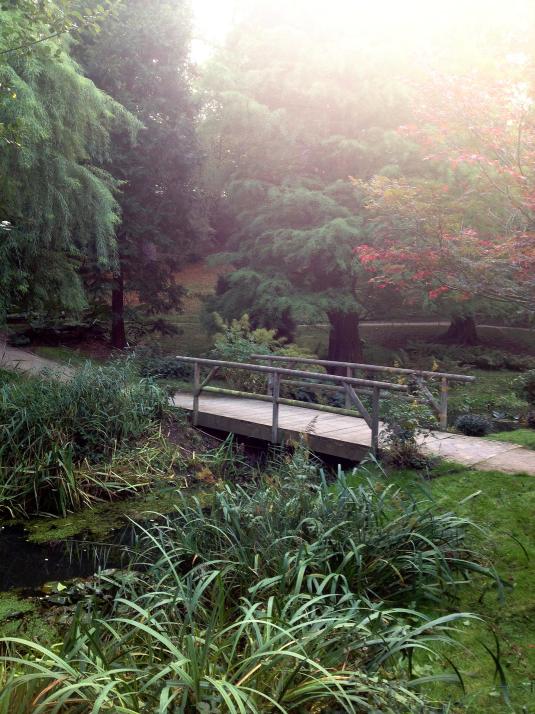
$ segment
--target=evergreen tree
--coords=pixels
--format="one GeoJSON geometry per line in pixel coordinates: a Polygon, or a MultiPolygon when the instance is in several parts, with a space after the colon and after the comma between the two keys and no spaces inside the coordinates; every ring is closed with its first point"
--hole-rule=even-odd
{"type": "Polygon", "coordinates": [[[146,308],[156,312],[179,308],[182,290],[175,282],[175,273],[198,247],[198,240],[207,232],[202,216],[202,203],[197,181],[200,153],[196,137],[196,107],[192,97],[189,53],[191,32],[189,3],[184,0],[122,0],[99,34],[85,35],[78,48],[80,60],[95,83],[135,114],[144,125],[133,148],[127,131],[114,132],[112,158],[106,168],[122,182],[120,200],[123,218],[117,228],[119,263],[112,283],[112,344],[120,349],[126,345],[124,318],[125,291],[135,291],[146,308]]]}
{"type": "Polygon", "coordinates": [[[50,17],[3,6],[0,10],[0,209],[1,226],[0,235],[0,317],[11,309],[42,310],[56,309],[73,310],[84,308],[85,294],[79,275],[80,268],[89,263],[102,272],[114,265],[116,253],[115,230],[120,211],[113,194],[117,186],[115,178],[98,166],[107,158],[110,145],[110,132],[119,127],[132,137],[139,124],[123,107],[98,89],[85,77],[70,56],[60,36],[37,44],[34,38],[47,37],[50,32],[50,17]]]}
{"type": "Polygon", "coordinates": [[[278,328],[287,333],[298,320],[330,322],[329,359],[361,361],[362,353],[358,330],[360,317],[374,313],[388,296],[371,285],[353,248],[366,238],[359,199],[349,181],[350,175],[368,178],[379,172],[396,176],[399,162],[411,159],[410,149],[394,130],[405,119],[405,105],[390,51],[384,45],[378,50],[357,44],[353,35],[335,34],[308,17],[303,3],[280,3],[259,4],[229,38],[226,49],[215,57],[207,73],[207,116],[203,130],[210,155],[212,214],[218,238],[229,249],[223,259],[237,269],[220,280],[215,298],[208,303],[208,310],[218,310],[226,319],[247,311],[255,323],[278,328]]]}

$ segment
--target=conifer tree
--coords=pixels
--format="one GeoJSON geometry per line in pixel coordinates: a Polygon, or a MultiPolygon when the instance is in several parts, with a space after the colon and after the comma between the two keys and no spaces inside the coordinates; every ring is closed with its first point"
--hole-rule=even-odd
{"type": "Polygon", "coordinates": [[[192,98],[190,61],[189,57],[191,28],[189,3],[184,0],[121,0],[115,13],[107,20],[99,34],[84,36],[77,50],[81,62],[95,83],[136,115],[144,126],[133,148],[127,131],[114,132],[112,156],[106,168],[122,182],[120,198],[122,213],[117,229],[119,260],[112,287],[112,345],[123,348],[126,342],[124,315],[125,292],[134,290],[147,310],[162,312],[179,307],[182,291],[175,281],[175,274],[191,253],[198,249],[197,242],[206,232],[202,214],[201,195],[197,182],[200,154],[196,136],[196,107],[192,98]]]}
{"type": "Polygon", "coordinates": [[[255,324],[276,327],[287,334],[298,320],[330,323],[329,359],[363,361],[358,321],[384,304],[387,296],[371,285],[354,251],[355,243],[366,242],[359,200],[348,177],[370,178],[378,171],[395,176],[399,162],[411,157],[409,148],[394,130],[405,117],[404,99],[386,48],[382,65],[370,47],[357,45],[351,35],[340,35],[336,47],[332,42],[333,34],[307,16],[305,3],[259,3],[229,38],[225,49],[215,56],[206,74],[207,108],[203,134],[207,137],[213,217],[218,239],[229,251],[221,258],[237,269],[220,280],[216,296],[206,307],[230,319],[248,311],[255,324]]]}

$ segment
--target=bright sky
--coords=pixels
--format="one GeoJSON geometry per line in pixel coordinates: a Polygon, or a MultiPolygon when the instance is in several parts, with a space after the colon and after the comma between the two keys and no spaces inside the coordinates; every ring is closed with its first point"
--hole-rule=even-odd
{"type": "Polygon", "coordinates": [[[192,50],[195,61],[203,61],[210,53],[210,46],[215,43],[216,45],[222,42],[231,23],[232,17],[233,0],[192,0],[192,4],[195,24],[194,31],[194,37],[192,50]]]}
{"type": "MultiPolygon", "coordinates": [[[[473,25],[476,32],[479,27],[484,28],[491,18],[499,24],[504,24],[521,31],[530,28],[535,20],[535,0],[329,0],[307,0],[307,18],[315,18],[322,24],[340,27],[340,19],[349,36],[353,31],[357,35],[371,26],[383,28],[387,34],[393,35],[398,32],[402,43],[411,45],[411,39],[417,37],[421,39],[434,33],[447,32],[447,27],[465,23],[473,25]]],[[[210,55],[210,45],[221,43],[232,22],[236,6],[246,7],[251,0],[192,0],[195,22],[193,54],[198,62],[210,55]]]]}

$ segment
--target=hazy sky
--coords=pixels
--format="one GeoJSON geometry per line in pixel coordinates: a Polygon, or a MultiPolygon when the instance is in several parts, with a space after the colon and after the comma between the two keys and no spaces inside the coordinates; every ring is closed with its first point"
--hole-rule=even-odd
{"type": "MultiPolygon", "coordinates": [[[[448,33],[448,29],[473,24],[475,34],[490,24],[505,25],[521,32],[534,31],[532,26],[535,21],[535,0],[328,0],[306,0],[307,18],[315,17],[323,24],[345,29],[345,34],[358,33],[370,27],[381,28],[386,33],[397,33],[399,39],[411,45],[415,37],[421,38],[438,33],[448,33]]],[[[232,22],[236,6],[247,7],[252,0],[192,0],[195,22],[193,56],[198,62],[210,55],[210,48],[221,43],[232,22]]],[[[268,6],[271,0],[264,0],[268,6]]],[[[295,0],[286,0],[289,4],[295,0]]]]}
{"type": "Polygon", "coordinates": [[[200,61],[206,57],[210,52],[210,47],[213,43],[217,44],[222,41],[229,26],[231,21],[232,15],[233,0],[192,0],[192,4],[195,22],[193,48],[193,54],[195,59],[200,61]]]}

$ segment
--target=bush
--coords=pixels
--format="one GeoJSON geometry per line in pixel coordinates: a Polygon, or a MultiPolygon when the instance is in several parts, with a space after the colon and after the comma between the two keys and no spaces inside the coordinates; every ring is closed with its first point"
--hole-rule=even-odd
{"type": "Polygon", "coordinates": [[[130,366],[120,362],[106,367],[95,367],[88,363],[67,380],[51,373],[41,378],[4,384],[0,389],[0,510],[8,509],[10,513],[38,510],[64,514],[70,509],[80,508],[80,493],[76,478],[77,468],[84,464],[97,464],[108,460],[122,447],[134,444],[140,436],[147,433],[164,410],[167,401],[164,393],[148,380],[133,380],[130,366]]]}
{"type": "Polygon", "coordinates": [[[522,399],[526,401],[531,406],[535,406],[535,369],[532,369],[516,379],[514,385],[516,394],[522,399]]]}
{"type": "MultiPolygon", "coordinates": [[[[285,345],[285,339],[276,338],[276,331],[263,328],[252,329],[249,318],[247,314],[238,320],[234,320],[230,323],[225,322],[219,315],[214,314],[214,319],[220,330],[215,337],[215,346],[211,354],[213,358],[222,360],[247,363],[253,361],[250,357],[254,354],[266,355],[275,354],[291,357],[309,357],[312,356],[293,344],[285,345]]],[[[268,379],[265,374],[236,369],[226,369],[225,374],[225,380],[232,389],[257,393],[267,393],[268,379]]],[[[282,367],[288,367],[291,363],[278,363],[282,367]]],[[[287,392],[284,396],[293,396],[287,392]]]]}
{"type": "Polygon", "coordinates": [[[138,348],[135,354],[140,376],[144,378],[165,379],[178,379],[186,381],[191,381],[192,369],[191,365],[177,360],[174,356],[164,355],[157,351],[138,348]]]}
{"type": "Polygon", "coordinates": [[[492,424],[485,416],[476,414],[466,414],[457,418],[455,425],[456,429],[467,436],[483,437],[492,431],[492,424]]]}
{"type": "Polygon", "coordinates": [[[383,401],[383,430],[381,434],[382,445],[386,450],[384,457],[388,464],[400,469],[411,468],[421,469],[429,465],[429,459],[423,452],[421,448],[421,442],[429,432],[437,426],[436,417],[427,405],[417,401],[409,402],[402,398],[391,397],[383,401]]]}

